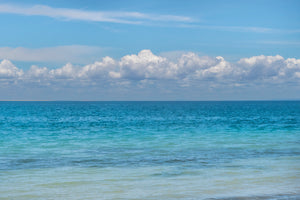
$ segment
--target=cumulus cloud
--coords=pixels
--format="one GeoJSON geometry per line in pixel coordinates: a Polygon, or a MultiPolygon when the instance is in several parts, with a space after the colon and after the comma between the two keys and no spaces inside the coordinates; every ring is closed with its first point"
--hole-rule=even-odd
{"type": "Polygon", "coordinates": [[[154,55],[150,50],[143,50],[137,55],[128,55],[123,57],[119,63],[120,69],[120,77],[122,77],[130,79],[140,79],[138,80],[148,79],[175,78],[176,74],[177,66],[173,63],[168,61],[166,58],[154,55]]]}
{"type": "Polygon", "coordinates": [[[18,79],[19,78],[24,74],[22,70],[17,68],[15,65],[13,65],[11,61],[5,59],[1,61],[0,66],[0,79],[14,78],[18,79]]]}
{"type": "Polygon", "coordinates": [[[95,79],[100,78],[104,78],[108,76],[108,75],[114,78],[118,78],[116,74],[115,76],[113,70],[116,70],[116,61],[113,59],[107,56],[102,59],[102,61],[91,64],[85,66],[79,71],[78,76],[81,78],[91,78],[95,79]]]}
{"type": "Polygon", "coordinates": [[[227,61],[221,56],[214,57],[200,56],[192,52],[182,54],[176,61],[171,61],[165,57],[156,55],[149,50],[143,50],[137,54],[127,55],[118,60],[109,57],[105,57],[101,60],[84,66],[78,66],[68,63],[60,68],[52,69],[44,67],[33,66],[25,72],[17,67],[8,60],[3,60],[0,64],[0,80],[4,81],[8,79],[13,79],[19,83],[34,82],[37,84],[45,84],[49,85],[61,82],[80,85],[80,83],[89,84],[98,84],[108,83],[121,85],[135,83],[144,86],[155,82],[166,81],[171,81],[179,86],[189,86],[190,83],[194,83],[198,81],[204,81],[211,85],[222,84],[232,84],[237,86],[245,84],[255,84],[266,83],[275,84],[287,82],[293,82],[299,84],[300,80],[300,59],[292,58],[285,59],[281,56],[266,56],[264,55],[241,59],[237,62],[232,63],[227,61]]]}

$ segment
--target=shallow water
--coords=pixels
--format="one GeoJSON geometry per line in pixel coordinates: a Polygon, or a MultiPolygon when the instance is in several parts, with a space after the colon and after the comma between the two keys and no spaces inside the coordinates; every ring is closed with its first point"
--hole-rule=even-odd
{"type": "Polygon", "coordinates": [[[300,101],[275,102],[0,102],[0,199],[229,199],[299,199],[300,189],[300,101]]]}

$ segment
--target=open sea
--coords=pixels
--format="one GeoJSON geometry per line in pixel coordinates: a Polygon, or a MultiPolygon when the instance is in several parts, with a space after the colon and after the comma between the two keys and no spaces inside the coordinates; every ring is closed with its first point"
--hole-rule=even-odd
{"type": "Polygon", "coordinates": [[[44,200],[51,199],[66,200],[131,199],[152,200],[189,199],[273,199],[300,199],[300,101],[231,101],[226,102],[0,102],[0,200],[44,200]]]}

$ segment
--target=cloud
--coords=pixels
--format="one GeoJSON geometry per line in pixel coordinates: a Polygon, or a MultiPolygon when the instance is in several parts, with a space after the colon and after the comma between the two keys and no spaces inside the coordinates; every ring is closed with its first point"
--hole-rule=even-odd
{"type": "Polygon", "coordinates": [[[168,61],[166,58],[154,55],[150,50],[143,50],[137,55],[128,55],[123,57],[119,63],[120,68],[119,72],[121,77],[129,79],[139,79],[137,80],[149,79],[174,78],[177,70],[177,66],[173,63],[168,61]]]}
{"type": "Polygon", "coordinates": [[[49,6],[43,5],[35,5],[30,7],[13,5],[9,4],[0,4],[0,13],[20,14],[30,16],[45,16],[55,18],[59,18],[69,20],[81,20],[85,21],[106,22],[116,23],[131,24],[141,24],[147,21],[168,22],[190,22],[194,20],[190,17],[184,16],[169,15],[149,14],[138,12],[132,12],[110,11],[112,12],[104,11],[89,11],[76,9],[62,8],[54,8],[49,6]]]}
{"type": "Polygon", "coordinates": [[[151,25],[168,27],[169,26],[181,28],[192,28],[214,30],[219,31],[242,32],[265,33],[285,33],[290,34],[299,33],[300,31],[299,29],[280,29],[265,27],[261,27],[233,26],[208,25],[202,25],[194,22],[199,22],[199,19],[195,19],[191,17],[187,16],[172,15],[164,14],[158,14],[137,12],[115,11],[93,11],[77,9],[65,8],[56,8],[45,5],[35,5],[29,6],[10,4],[0,4],[0,13],[16,14],[28,16],[44,16],[58,19],[67,20],[75,20],[97,22],[104,22],[126,24],[133,24],[137,25],[141,24],[146,25],[151,25]]]}
{"type": "Polygon", "coordinates": [[[155,55],[149,50],[142,50],[138,54],[126,55],[117,60],[110,57],[105,57],[91,64],[83,65],[68,63],[58,68],[41,67],[34,65],[24,71],[5,58],[0,63],[0,99],[49,99],[55,100],[59,99],[80,100],[194,100],[255,99],[268,99],[299,98],[300,80],[300,59],[292,58],[286,59],[279,55],[273,56],[260,55],[247,58],[243,58],[236,62],[229,62],[221,56],[214,57],[202,56],[192,52],[184,52],[171,60],[161,55],[155,55]]]}
{"type": "MultiPolygon", "coordinates": [[[[266,27],[243,26],[233,26],[227,25],[229,26],[208,25],[204,25],[192,23],[188,24],[178,24],[177,27],[182,28],[190,28],[201,29],[212,30],[221,31],[236,32],[240,32],[245,33],[243,32],[256,33],[263,33],[265,34],[269,33],[290,34],[295,34],[300,32],[300,29],[282,29],[266,27]]],[[[283,42],[269,41],[271,42],[265,41],[267,42],[263,41],[258,43],[272,44],[281,43],[285,43],[287,42],[283,42]]],[[[292,44],[297,45],[297,44],[290,42],[287,43],[292,44]]]]}
{"type": "Polygon", "coordinates": [[[10,79],[14,78],[18,79],[19,78],[24,74],[22,70],[20,69],[19,69],[8,60],[5,59],[1,61],[0,66],[0,80],[6,79],[10,79]]]}
{"type": "Polygon", "coordinates": [[[61,46],[42,48],[38,48],[34,49],[19,47],[15,48],[7,47],[0,47],[0,59],[5,59],[17,61],[24,61],[45,62],[64,62],[64,63],[68,62],[83,63],[83,64],[97,59],[99,55],[103,54],[106,49],[98,47],[79,45],[71,45],[69,46],[61,46]]]}
{"type": "Polygon", "coordinates": [[[142,50],[136,55],[127,55],[118,60],[109,57],[105,57],[101,60],[84,66],[78,66],[68,63],[60,68],[52,69],[45,67],[32,66],[29,70],[25,71],[18,68],[8,60],[3,60],[0,64],[0,81],[4,82],[9,79],[21,84],[32,83],[51,86],[62,83],[71,85],[76,84],[77,86],[109,84],[117,85],[138,84],[144,87],[148,84],[158,83],[166,81],[170,81],[179,87],[188,87],[192,84],[197,84],[197,82],[204,82],[208,85],[234,85],[236,86],[258,84],[274,84],[291,83],[300,84],[300,59],[292,58],[284,59],[281,55],[271,56],[267,56],[263,55],[240,59],[238,62],[230,63],[220,56],[215,57],[199,56],[193,52],[185,53],[179,56],[176,61],[171,61],[164,57],[153,54],[150,50],[142,50]]]}
{"type": "Polygon", "coordinates": [[[276,32],[280,31],[277,29],[262,27],[256,27],[238,26],[199,26],[199,28],[202,28],[211,29],[224,31],[241,32],[249,32],[262,33],[267,33],[276,32]]]}

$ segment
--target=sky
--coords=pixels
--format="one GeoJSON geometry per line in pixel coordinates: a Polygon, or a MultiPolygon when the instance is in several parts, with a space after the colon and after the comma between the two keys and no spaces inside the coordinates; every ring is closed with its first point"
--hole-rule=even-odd
{"type": "Polygon", "coordinates": [[[79,1],[45,0],[0,0],[0,100],[118,100],[254,100],[300,100],[300,0],[253,0],[249,1],[213,0],[208,1],[194,0],[150,0],[79,1]]]}

